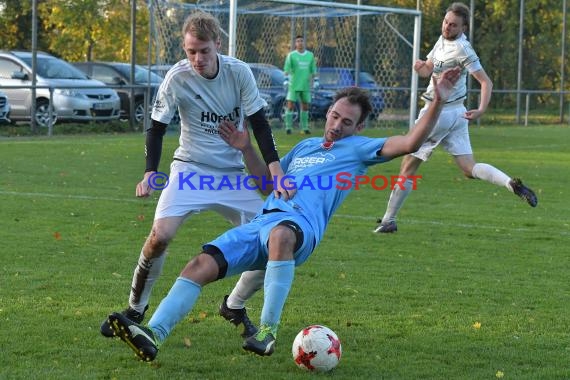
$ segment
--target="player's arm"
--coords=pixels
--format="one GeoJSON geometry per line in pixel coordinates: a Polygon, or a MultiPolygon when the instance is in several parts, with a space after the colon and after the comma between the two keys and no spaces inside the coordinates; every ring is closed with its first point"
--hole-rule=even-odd
{"type": "Polygon", "coordinates": [[[270,178],[271,174],[268,167],[257,153],[251,142],[249,132],[246,124],[241,132],[239,131],[233,123],[228,121],[223,121],[219,126],[218,130],[221,138],[231,146],[241,151],[249,174],[253,176],[256,184],[261,193],[264,195],[270,194],[273,189],[272,182],[262,179],[270,178]]]}
{"type": "Polygon", "coordinates": [[[145,148],[146,166],[143,180],[136,185],[136,197],[147,197],[151,194],[153,190],[150,186],[148,180],[151,175],[157,171],[160,161],[162,150],[163,137],[166,131],[167,125],[152,119],[151,127],[147,130],[145,144],[145,148]]]}
{"type": "Polygon", "coordinates": [[[417,72],[419,76],[425,78],[430,76],[433,72],[434,66],[433,62],[429,59],[425,61],[421,60],[417,60],[414,64],[413,69],[417,72]]]}
{"type": "Polygon", "coordinates": [[[393,136],[388,138],[379,153],[382,156],[392,158],[407,154],[412,153],[418,150],[431,132],[436,123],[442,108],[450,93],[454,85],[460,77],[461,70],[458,66],[454,68],[444,71],[438,80],[432,78],[434,90],[434,98],[425,114],[417,121],[415,126],[405,135],[401,136],[393,136]]]}
{"type": "Polygon", "coordinates": [[[284,79],[283,86],[286,90],[288,88],[290,81],[289,83],[290,77],[290,54],[288,54],[285,60],[283,71],[284,73],[284,79]]]}
{"type": "Polygon", "coordinates": [[[469,120],[475,120],[482,116],[486,110],[490,102],[492,92],[493,84],[490,78],[486,73],[484,69],[476,71],[471,74],[479,83],[481,88],[479,107],[476,109],[470,110],[465,113],[465,118],[469,120]]]}
{"type": "Polygon", "coordinates": [[[262,156],[269,169],[272,177],[276,183],[273,184],[276,197],[283,197],[284,201],[293,197],[295,193],[295,189],[291,186],[287,180],[284,180],[285,175],[280,164],[279,159],[272,132],[268,122],[265,116],[265,110],[262,108],[248,117],[249,120],[252,127],[252,131],[259,147],[262,156]]]}

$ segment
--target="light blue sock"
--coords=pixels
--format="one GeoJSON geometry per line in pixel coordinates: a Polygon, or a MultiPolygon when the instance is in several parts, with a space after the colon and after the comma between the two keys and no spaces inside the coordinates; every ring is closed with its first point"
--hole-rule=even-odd
{"type": "Polygon", "coordinates": [[[292,284],[294,276],[295,264],[294,260],[288,261],[268,261],[266,271],[264,285],[264,302],[261,315],[261,325],[271,326],[274,330],[274,336],[279,323],[283,308],[292,284]]]}
{"type": "Polygon", "coordinates": [[[168,294],[161,302],[148,323],[148,327],[152,329],[159,343],[163,342],[177,323],[185,317],[191,310],[195,304],[201,292],[201,286],[191,280],[182,277],[178,277],[168,294]]]}

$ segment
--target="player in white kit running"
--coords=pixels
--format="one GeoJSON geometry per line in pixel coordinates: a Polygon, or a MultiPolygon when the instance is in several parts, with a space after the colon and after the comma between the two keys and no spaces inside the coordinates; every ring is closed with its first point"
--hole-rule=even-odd
{"type": "MultiPolygon", "coordinates": [[[[148,305],[153,285],[160,275],[166,256],[167,247],[181,225],[189,216],[208,210],[217,211],[236,226],[251,220],[261,208],[263,203],[255,187],[247,182],[243,158],[247,164],[249,152],[243,153],[229,145],[219,136],[219,125],[234,124],[238,129],[245,128],[244,122],[247,117],[266,165],[260,164],[255,160],[253,168],[248,165],[249,172],[266,174],[268,168],[272,177],[275,196],[286,200],[294,194],[284,177],[270,127],[265,117],[264,110],[266,103],[260,96],[254,77],[248,65],[240,60],[217,53],[220,46],[220,22],[207,12],[196,11],[188,17],[182,29],[183,45],[187,58],[174,65],[167,73],[158,91],[151,116],[152,124],[146,135],[146,168],[143,180],[136,187],[136,197],[147,197],[158,188],[162,190],[151,231],[140,253],[133,277],[128,306],[122,313],[131,320],[141,322],[148,305]],[[178,109],[181,121],[179,145],[174,154],[169,176],[157,172],[162,150],[162,142],[167,126],[178,109]]],[[[101,333],[109,338],[115,335],[106,319],[101,326],[101,333]]]]}
{"type": "MultiPolygon", "coordinates": [[[[439,77],[446,69],[458,66],[462,68],[462,75],[443,109],[436,125],[430,136],[418,151],[403,158],[399,175],[409,178],[415,174],[423,161],[427,161],[438,145],[452,155],[457,165],[468,178],[484,180],[507,189],[528,202],[534,208],[537,204],[537,198],[533,191],[527,187],[517,178],[512,178],[498,169],[486,163],[477,163],[474,158],[469,137],[468,122],[482,116],[489,104],[493,85],[482,66],[478,57],[464,33],[468,32],[470,10],[464,3],[453,3],[446,11],[442,24],[442,34],[429,54],[426,61],[419,60],[413,65],[420,77],[439,77]],[[467,110],[464,104],[467,93],[466,82],[468,73],[480,83],[481,93],[478,109],[467,110]]],[[[391,193],[385,214],[378,222],[379,224],[374,231],[378,233],[389,233],[397,231],[396,216],[413,187],[413,179],[408,179],[402,188],[396,187],[391,193]]],[[[426,104],[420,111],[418,119],[424,114],[433,98],[433,86],[431,81],[422,98],[426,104]]]]}

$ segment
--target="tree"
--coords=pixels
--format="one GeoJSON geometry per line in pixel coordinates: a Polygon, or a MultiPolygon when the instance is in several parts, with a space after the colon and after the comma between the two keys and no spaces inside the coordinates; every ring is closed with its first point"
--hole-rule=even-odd
{"type": "Polygon", "coordinates": [[[0,29],[0,39],[3,49],[17,49],[30,50],[32,38],[32,22],[31,17],[32,15],[31,2],[27,1],[23,2],[19,0],[2,0],[0,3],[0,25],[3,25],[0,29]]]}
{"type": "MultiPolygon", "coordinates": [[[[46,40],[49,51],[69,61],[111,60],[116,61],[130,61],[131,27],[131,2],[127,0],[47,0],[39,6],[39,13],[42,19],[43,31],[42,38],[46,40]]],[[[148,37],[148,12],[144,0],[137,0],[137,55],[134,61],[139,62],[146,61],[148,37]]]]}

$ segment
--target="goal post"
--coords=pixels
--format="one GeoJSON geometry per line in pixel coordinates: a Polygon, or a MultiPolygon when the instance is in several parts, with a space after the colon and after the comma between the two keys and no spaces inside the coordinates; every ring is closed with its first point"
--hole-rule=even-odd
{"type": "Polygon", "coordinates": [[[418,78],[412,67],[415,60],[419,58],[419,42],[421,31],[421,11],[413,9],[383,7],[309,0],[217,0],[199,1],[195,4],[161,0],[149,0],[153,64],[172,64],[185,57],[181,47],[181,28],[185,18],[193,9],[201,9],[215,15],[220,21],[222,29],[222,52],[236,57],[246,62],[270,64],[282,68],[286,56],[294,47],[294,37],[299,34],[304,36],[307,49],[314,53],[319,67],[347,68],[364,77],[373,79],[375,88],[383,94],[383,108],[376,113],[384,126],[412,124],[416,118],[418,78]]]}

